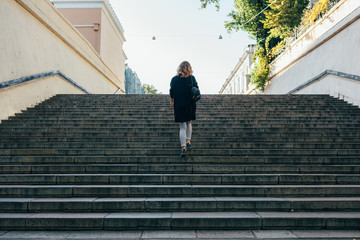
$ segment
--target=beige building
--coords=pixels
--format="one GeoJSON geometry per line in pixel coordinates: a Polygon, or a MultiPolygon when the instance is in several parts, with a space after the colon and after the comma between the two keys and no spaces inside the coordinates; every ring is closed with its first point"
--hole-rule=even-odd
{"type": "Polygon", "coordinates": [[[71,23],[91,44],[95,49],[107,66],[109,66],[121,82],[125,82],[125,63],[127,57],[123,50],[123,44],[126,40],[124,36],[124,30],[118,18],[108,0],[50,0],[54,5],[71,23]]]}
{"type": "Polygon", "coordinates": [[[33,0],[0,0],[0,20],[3,25],[0,40],[0,121],[23,110],[58,94],[116,94],[125,93],[125,83],[124,64],[126,57],[122,49],[123,44],[125,40],[123,30],[120,23],[107,0],[65,1],[33,0]]]}

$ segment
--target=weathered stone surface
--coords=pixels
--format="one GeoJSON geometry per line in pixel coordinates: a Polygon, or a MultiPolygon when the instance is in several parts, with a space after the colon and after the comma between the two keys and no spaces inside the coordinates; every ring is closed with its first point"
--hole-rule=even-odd
{"type": "Polygon", "coordinates": [[[20,187],[21,189],[21,195],[24,197],[50,197],[48,196],[55,197],[72,197],[73,195],[73,186],[63,186],[57,185],[59,186],[49,185],[50,186],[42,185],[25,185],[20,187]]]}
{"type": "Polygon", "coordinates": [[[177,213],[175,212],[172,216],[172,227],[176,229],[210,229],[208,228],[217,229],[235,229],[233,228],[242,229],[257,229],[261,228],[261,218],[257,214],[248,212],[208,212],[204,213],[200,212],[181,212],[177,213]]]}
{"type": "Polygon", "coordinates": [[[348,213],[326,212],[292,212],[288,213],[274,212],[256,212],[261,216],[263,220],[263,229],[272,229],[281,227],[283,229],[293,229],[297,228],[308,229],[324,229],[322,228],[334,229],[333,224],[337,221],[346,221],[346,219],[350,219],[349,224],[353,224],[357,222],[359,218],[359,213],[348,213]],[[331,224],[328,224],[330,220],[331,224]]]}
{"type": "Polygon", "coordinates": [[[329,229],[335,229],[339,230],[348,229],[359,229],[360,223],[360,212],[332,212],[331,216],[327,216],[327,224],[326,228],[329,229]]]}
{"type": "Polygon", "coordinates": [[[70,234],[70,232],[66,231],[10,231],[5,234],[1,236],[0,235],[0,239],[63,239],[67,238],[70,234]]]}
{"type": "Polygon", "coordinates": [[[145,203],[147,211],[203,211],[216,211],[217,207],[217,203],[215,199],[213,198],[148,198],[145,203]]]}
{"type": "Polygon", "coordinates": [[[144,211],[146,210],[145,203],[146,198],[99,198],[101,199],[94,200],[93,203],[93,211],[100,212],[115,212],[134,211],[144,211]]]}
{"type": "Polygon", "coordinates": [[[284,239],[284,238],[288,239],[293,238],[297,238],[291,231],[285,230],[254,230],[253,233],[258,239],[284,239]]]}
{"type": "Polygon", "coordinates": [[[110,185],[112,186],[106,185],[89,185],[79,186],[79,185],[73,187],[73,195],[75,196],[90,197],[126,197],[129,186],[130,185],[110,185]]]}
{"type": "MultiPolygon", "coordinates": [[[[360,206],[359,156],[360,152],[360,110],[328,96],[298,95],[217,96],[204,95],[197,109],[197,121],[193,123],[193,150],[184,158],[179,158],[178,124],[173,122],[173,113],[168,104],[168,96],[72,95],[59,95],[0,124],[0,214],[19,213],[8,218],[0,216],[0,229],[63,230],[90,230],[95,229],[124,230],[131,229],[139,231],[123,235],[128,238],[159,237],[164,239],[173,237],[186,238],[204,237],[213,239],[248,238],[265,235],[274,238],[293,237],[290,230],[299,229],[358,229],[360,206]],[[210,236],[204,229],[211,230],[214,235],[210,236]]],[[[103,239],[120,237],[116,232],[84,232],[85,237],[89,238],[96,234],[103,239]]],[[[78,231],[67,236],[75,239],[81,235],[78,231]]]]}
{"type": "Polygon", "coordinates": [[[301,238],[359,238],[360,236],[360,231],[358,230],[293,230],[291,231],[296,237],[301,238]]]}
{"type": "Polygon", "coordinates": [[[26,227],[26,219],[32,216],[30,215],[32,214],[22,213],[0,213],[0,229],[5,230],[24,230],[26,227]]]}
{"type": "Polygon", "coordinates": [[[20,184],[24,183],[33,184],[56,184],[56,176],[54,175],[41,175],[29,174],[17,175],[3,174],[5,175],[0,175],[0,184],[20,184]]]}
{"type": "Polygon", "coordinates": [[[140,197],[147,196],[151,197],[162,196],[170,196],[168,195],[175,196],[187,196],[192,195],[193,191],[193,187],[190,185],[133,185],[128,187],[128,195],[131,197],[135,197],[139,196],[140,197]]]}
{"type": "Polygon", "coordinates": [[[39,230],[43,229],[52,230],[87,230],[85,229],[102,230],[104,227],[104,219],[107,214],[105,213],[83,213],[79,214],[75,213],[41,213],[39,214],[33,214],[29,216],[26,220],[26,229],[33,230],[39,230]]]}
{"type": "Polygon", "coordinates": [[[251,239],[255,238],[253,232],[248,230],[248,231],[242,230],[244,231],[232,230],[221,230],[223,231],[215,230],[198,230],[197,232],[196,230],[197,236],[197,238],[202,239],[240,239],[251,239]]]}
{"type": "Polygon", "coordinates": [[[92,212],[92,202],[96,199],[94,198],[51,198],[53,199],[47,198],[41,198],[39,199],[35,199],[31,201],[29,201],[28,206],[28,211],[30,212],[34,212],[38,213],[43,212],[92,212]]]}
{"type": "Polygon", "coordinates": [[[0,212],[4,212],[2,213],[9,212],[27,212],[28,208],[28,202],[32,200],[31,198],[0,198],[0,212]]]}
{"type": "Polygon", "coordinates": [[[114,230],[135,229],[171,229],[171,213],[112,213],[106,216],[104,225],[106,230],[114,230]]]}
{"type": "Polygon", "coordinates": [[[142,239],[183,239],[195,239],[196,237],[196,233],[194,230],[190,231],[176,231],[172,230],[172,231],[167,230],[163,231],[151,231],[147,230],[149,231],[144,231],[142,235],[141,236],[142,239]]]}
{"type": "Polygon", "coordinates": [[[79,232],[68,232],[70,233],[67,238],[72,239],[123,239],[138,239],[142,236],[142,232],[140,231],[83,231],[79,232]]]}
{"type": "Polygon", "coordinates": [[[314,197],[316,198],[288,198],[289,201],[291,201],[291,209],[295,211],[301,211],[305,210],[312,211],[325,211],[330,209],[335,210],[342,211],[355,210],[359,210],[360,208],[360,198],[348,197],[349,198],[344,197],[340,198],[339,197],[335,198],[328,197],[324,198],[318,198],[314,197]]]}

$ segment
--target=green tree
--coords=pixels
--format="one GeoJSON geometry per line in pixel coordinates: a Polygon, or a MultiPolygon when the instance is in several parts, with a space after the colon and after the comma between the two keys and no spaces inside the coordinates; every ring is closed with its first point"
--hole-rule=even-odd
{"type": "MultiPolygon", "coordinates": [[[[264,90],[267,78],[270,72],[269,62],[275,57],[275,53],[282,45],[284,41],[283,41],[300,22],[304,11],[310,0],[234,0],[236,10],[229,13],[230,21],[226,22],[225,26],[229,31],[234,30],[243,30],[249,33],[250,36],[256,39],[257,43],[257,49],[254,55],[257,59],[251,75],[251,81],[259,90],[264,90]]],[[[210,4],[215,4],[218,9],[220,6],[220,0],[200,0],[202,8],[206,8],[210,4]]]]}
{"type": "Polygon", "coordinates": [[[142,89],[143,89],[145,94],[159,94],[161,93],[158,93],[158,90],[154,88],[156,87],[152,86],[154,85],[144,84],[142,85],[142,89]]]}
{"type": "Polygon", "coordinates": [[[300,24],[304,11],[309,4],[309,0],[267,0],[270,8],[264,12],[266,18],[264,22],[264,28],[268,29],[269,35],[267,37],[265,45],[267,54],[269,55],[271,60],[277,53],[277,51],[273,51],[272,49],[276,48],[277,45],[283,45],[282,41],[290,35],[294,28],[300,24]]]}
{"type": "Polygon", "coordinates": [[[213,4],[211,3],[215,4],[216,8],[218,9],[220,8],[219,1],[220,0],[200,0],[201,4],[202,9],[203,8],[206,8],[208,4],[213,4]]]}
{"type": "MultiPolygon", "coordinates": [[[[263,22],[265,19],[265,14],[260,12],[268,6],[267,0],[234,0],[234,5],[236,9],[229,14],[230,20],[226,22],[225,26],[229,31],[236,30],[236,31],[241,30],[248,32],[251,37],[255,38],[258,44],[265,47],[265,40],[268,35],[268,30],[264,28],[263,22]]],[[[200,0],[202,8],[206,8],[210,4],[214,4],[218,7],[220,7],[220,0],[200,0]]]]}
{"type": "MultiPolygon", "coordinates": [[[[264,26],[264,21],[267,19],[264,13],[264,9],[268,8],[268,0],[234,0],[235,5],[235,10],[229,13],[230,21],[226,22],[225,26],[229,31],[236,30],[242,30],[246,31],[249,35],[257,41],[257,49],[255,53],[256,61],[255,67],[251,75],[251,83],[255,85],[259,89],[264,90],[265,82],[269,73],[269,63],[266,50],[266,39],[270,34],[268,30],[264,26]]],[[[210,4],[215,4],[218,8],[220,4],[220,0],[200,0],[203,8],[210,4]]]]}

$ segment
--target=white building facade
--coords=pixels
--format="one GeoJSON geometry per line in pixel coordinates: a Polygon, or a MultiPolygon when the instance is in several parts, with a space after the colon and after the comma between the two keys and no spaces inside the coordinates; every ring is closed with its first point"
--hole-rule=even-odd
{"type": "Polygon", "coordinates": [[[252,44],[246,47],[244,53],[235,67],[228,78],[227,79],[219,92],[221,94],[247,94],[250,88],[250,77],[252,69],[253,64],[253,60],[252,60],[256,45],[252,44]]]}

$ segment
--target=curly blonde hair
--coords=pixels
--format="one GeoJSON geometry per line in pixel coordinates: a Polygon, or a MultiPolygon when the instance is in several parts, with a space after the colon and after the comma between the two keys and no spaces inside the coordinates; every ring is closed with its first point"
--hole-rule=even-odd
{"type": "Polygon", "coordinates": [[[182,78],[186,78],[192,75],[193,71],[191,66],[189,62],[185,61],[183,61],[179,66],[177,70],[177,72],[178,76],[182,78]]]}

